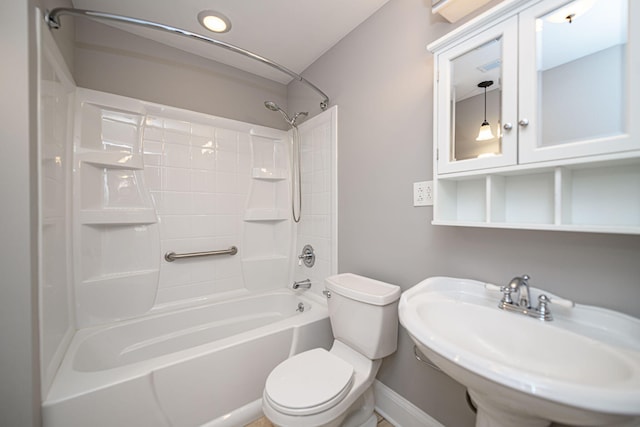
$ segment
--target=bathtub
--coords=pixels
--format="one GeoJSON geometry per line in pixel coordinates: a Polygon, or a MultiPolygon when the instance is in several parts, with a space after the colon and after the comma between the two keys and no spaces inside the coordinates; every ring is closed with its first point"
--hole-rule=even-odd
{"type": "Polygon", "coordinates": [[[314,295],[302,295],[283,289],[266,293],[249,293],[231,300],[197,305],[98,327],[76,331],[43,405],[44,427],[124,427],[128,426],[143,427],[181,426],[234,427],[242,426],[261,415],[260,399],[266,377],[277,364],[294,354],[316,347],[329,348],[332,338],[325,301],[314,295]]]}

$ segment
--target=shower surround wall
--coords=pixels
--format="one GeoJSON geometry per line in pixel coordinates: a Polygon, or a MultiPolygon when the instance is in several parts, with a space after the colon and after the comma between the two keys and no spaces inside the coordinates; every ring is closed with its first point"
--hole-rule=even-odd
{"type": "Polygon", "coordinates": [[[40,59],[38,69],[38,114],[39,127],[38,134],[39,172],[38,181],[40,197],[39,228],[39,275],[40,363],[42,390],[48,390],[74,332],[71,250],[71,167],[71,122],[75,85],[49,32],[40,33],[40,59]]]}
{"type": "Polygon", "coordinates": [[[323,279],[337,271],[337,228],[335,222],[337,218],[337,174],[335,170],[337,153],[337,107],[334,106],[327,111],[308,120],[299,125],[300,133],[302,206],[300,223],[298,222],[295,254],[301,254],[305,244],[312,244],[316,257],[314,267],[310,269],[299,263],[294,264],[293,278],[297,281],[309,278],[313,283],[311,291],[320,294],[324,288],[323,279]]]}
{"type": "Polygon", "coordinates": [[[75,199],[76,290],[78,327],[84,327],[143,314],[153,308],[162,308],[216,294],[229,297],[248,290],[258,291],[282,287],[288,278],[292,247],[293,226],[289,216],[289,136],[286,132],[147,103],[132,99],[78,88],[76,97],[75,152],[75,187],[79,190],[75,199]],[[238,254],[167,262],[164,258],[166,252],[186,253],[226,249],[238,246],[238,254]]]}
{"type": "MultiPolygon", "coordinates": [[[[302,193],[304,214],[299,225],[291,221],[291,132],[260,126],[77,87],[48,31],[42,31],[39,48],[39,191],[41,203],[40,224],[40,348],[42,400],[50,407],[55,404],[55,389],[86,386],[85,379],[70,385],[60,366],[74,366],[73,342],[80,336],[126,323],[119,320],[189,313],[201,306],[251,295],[258,299],[270,291],[286,293],[292,279],[313,278],[314,288],[297,292],[321,295],[323,278],[336,272],[336,184],[337,106],[300,124],[303,179],[302,193]],[[225,249],[237,245],[238,254],[166,262],[163,254],[225,249]],[[317,263],[312,269],[297,265],[295,257],[308,242],[316,247],[317,263]]],[[[307,312],[320,318],[310,334],[296,327],[296,352],[329,338],[328,325],[321,305],[307,312]]],[[[227,407],[260,397],[246,381],[227,407]]],[[[272,357],[276,353],[286,357],[290,349],[263,347],[272,357]]],[[[209,370],[211,385],[218,393],[219,378],[209,370]]],[[[93,403],[108,409],[113,402],[107,400],[93,403]]],[[[262,359],[264,376],[273,368],[262,359]]],[[[167,388],[179,390],[180,386],[173,382],[167,388]]],[[[173,348],[183,355],[187,348],[173,348]]],[[[89,415],[96,408],[86,405],[89,415]]],[[[260,383],[260,374],[251,379],[260,383]]],[[[83,394],[78,402],[87,402],[83,394]]],[[[226,370],[235,379],[236,373],[226,370]]]]}

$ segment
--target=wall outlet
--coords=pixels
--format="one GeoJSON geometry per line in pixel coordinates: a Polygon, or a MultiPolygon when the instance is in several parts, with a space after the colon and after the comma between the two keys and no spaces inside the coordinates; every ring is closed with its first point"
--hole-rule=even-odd
{"type": "Polygon", "coordinates": [[[433,206],[433,181],[413,182],[414,206],[433,206]]]}

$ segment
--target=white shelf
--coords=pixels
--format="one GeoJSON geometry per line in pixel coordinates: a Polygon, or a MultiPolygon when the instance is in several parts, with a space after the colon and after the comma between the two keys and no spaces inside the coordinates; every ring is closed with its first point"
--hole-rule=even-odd
{"type": "Polygon", "coordinates": [[[142,156],[138,154],[98,151],[84,151],[76,154],[76,158],[82,162],[88,163],[100,167],[116,169],[125,169],[140,170],[144,169],[144,165],[142,156]]]}
{"type": "Polygon", "coordinates": [[[261,208],[254,208],[252,209],[246,209],[245,214],[244,221],[284,221],[289,218],[288,211],[283,209],[261,208]]]}
{"type": "Polygon", "coordinates": [[[512,229],[527,230],[556,231],[579,232],[606,233],[611,234],[640,234],[640,227],[606,226],[602,226],[592,225],[588,226],[580,225],[565,225],[543,224],[528,224],[524,223],[520,224],[480,222],[448,221],[443,221],[433,220],[432,225],[483,228],[512,229]]]}
{"type": "Polygon", "coordinates": [[[257,179],[274,181],[278,181],[287,179],[287,170],[280,168],[252,168],[252,178],[257,179]]]}
{"type": "Polygon", "coordinates": [[[498,171],[485,171],[474,176],[464,175],[456,178],[440,176],[437,182],[437,201],[433,224],[456,226],[575,231],[609,233],[640,234],[640,159],[628,160],[615,163],[611,162],[580,164],[551,168],[545,166],[538,169],[512,170],[505,174],[498,171]]]}
{"type": "Polygon", "coordinates": [[[143,208],[141,209],[111,209],[89,210],[81,210],[79,214],[79,220],[81,224],[102,224],[106,225],[111,224],[152,224],[157,222],[157,217],[154,209],[150,208],[143,208]]]}
{"type": "Polygon", "coordinates": [[[158,224],[114,223],[79,224],[77,247],[79,252],[78,257],[82,282],[109,281],[124,277],[139,276],[151,277],[149,273],[158,270],[161,260],[158,224]]]}

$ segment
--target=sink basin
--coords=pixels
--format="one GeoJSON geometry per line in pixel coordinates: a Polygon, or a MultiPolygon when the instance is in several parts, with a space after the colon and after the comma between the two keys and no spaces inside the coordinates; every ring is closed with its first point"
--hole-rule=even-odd
{"type": "MultiPolygon", "coordinates": [[[[586,305],[577,305],[573,308],[550,304],[554,321],[544,321],[497,308],[502,293],[486,289],[484,283],[472,280],[443,277],[434,277],[425,280],[402,294],[399,307],[400,320],[420,350],[446,373],[467,387],[478,407],[477,426],[548,426],[552,421],[581,426],[640,426],[640,320],[614,311],[586,305]]],[[[532,301],[542,292],[532,287],[532,301]]],[[[553,294],[543,292],[553,300],[553,294]]]]}

